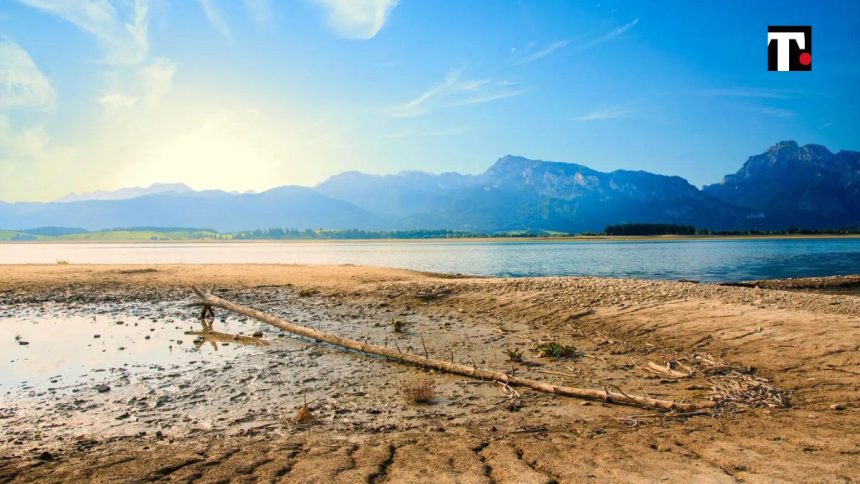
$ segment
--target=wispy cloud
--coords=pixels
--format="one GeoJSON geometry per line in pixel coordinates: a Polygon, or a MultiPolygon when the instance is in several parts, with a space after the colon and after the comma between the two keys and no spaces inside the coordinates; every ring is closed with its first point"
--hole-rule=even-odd
{"type": "Polygon", "coordinates": [[[784,119],[791,119],[797,117],[797,113],[793,111],[786,109],[774,107],[760,107],[753,110],[756,112],[763,115],[784,119]]]}
{"type": "Polygon", "coordinates": [[[36,65],[27,51],[11,40],[0,36],[0,108],[20,107],[43,108],[51,107],[55,103],[56,93],[51,83],[44,75],[36,65]]]}
{"type": "Polygon", "coordinates": [[[732,87],[730,88],[723,88],[701,89],[678,91],[677,94],[684,95],[710,97],[727,97],[750,98],[777,99],[788,99],[795,91],[780,89],[760,88],[738,87],[732,87]]]}
{"type": "Polygon", "coordinates": [[[460,128],[456,128],[440,130],[417,130],[410,128],[402,129],[388,135],[388,138],[424,137],[440,137],[460,135],[470,130],[466,127],[462,127],[460,128]]]}
{"type": "Polygon", "coordinates": [[[447,73],[443,81],[431,87],[412,100],[389,109],[389,114],[394,117],[403,118],[423,115],[438,107],[460,106],[485,103],[516,96],[523,94],[526,90],[517,88],[515,83],[490,79],[462,80],[460,71],[452,70],[447,73]]]}
{"type": "Polygon", "coordinates": [[[224,19],[220,6],[217,0],[198,0],[207,19],[216,30],[226,37],[230,37],[231,33],[229,27],[224,19]]]}
{"type": "Polygon", "coordinates": [[[501,90],[496,92],[492,92],[484,94],[477,94],[471,97],[468,97],[459,101],[452,102],[449,106],[461,106],[485,103],[517,96],[526,92],[526,89],[513,89],[509,90],[501,90]]]}
{"type": "MultiPolygon", "coordinates": [[[[618,27],[595,38],[588,40],[588,35],[578,39],[570,38],[559,40],[551,43],[534,52],[530,52],[538,43],[532,42],[525,48],[526,54],[514,62],[518,65],[527,64],[539,60],[571,45],[576,45],[581,39],[585,42],[578,45],[577,51],[581,52],[611,40],[624,34],[639,22],[638,18],[625,25],[618,27]]],[[[511,53],[517,53],[518,49],[512,48],[511,53]]]]}
{"type": "Polygon", "coordinates": [[[148,56],[148,25],[150,8],[154,0],[115,1],[103,0],[18,0],[25,4],[60,17],[94,36],[99,42],[105,52],[105,62],[116,65],[133,64],[143,61],[148,56]]]}
{"type": "Polygon", "coordinates": [[[553,43],[534,53],[525,56],[516,62],[516,64],[524,64],[536,61],[553,53],[558,50],[568,46],[574,39],[564,39],[553,43]]]}
{"type": "Polygon", "coordinates": [[[270,0],[244,0],[245,7],[254,21],[259,25],[267,25],[272,19],[273,15],[270,0]]]}
{"type": "Polygon", "coordinates": [[[330,27],[339,35],[346,38],[359,39],[371,39],[380,31],[387,21],[391,12],[398,5],[398,0],[316,0],[316,2],[326,8],[328,15],[327,21],[330,27]]]}
{"type": "Polygon", "coordinates": [[[639,18],[637,18],[632,21],[600,36],[580,46],[579,50],[584,51],[614,39],[622,35],[639,23],[639,18]]]}
{"type": "Polygon", "coordinates": [[[624,108],[600,108],[584,115],[573,118],[576,121],[594,121],[624,118],[628,117],[634,111],[624,108]]]}

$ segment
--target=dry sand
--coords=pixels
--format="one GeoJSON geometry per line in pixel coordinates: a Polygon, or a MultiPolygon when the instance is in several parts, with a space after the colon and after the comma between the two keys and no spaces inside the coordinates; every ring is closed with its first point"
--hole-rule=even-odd
{"type": "MultiPolygon", "coordinates": [[[[399,270],[343,266],[226,265],[122,266],[0,266],[0,317],[52,315],[135,314],[157,325],[194,323],[189,285],[215,286],[220,295],[300,323],[422,354],[422,336],[432,355],[565,385],[617,389],[661,398],[700,401],[716,397],[713,386],[738,383],[694,364],[696,355],[719,359],[764,379],[789,398],[789,408],[767,407],[768,399],[727,402],[713,414],[679,417],[637,408],[582,401],[521,390],[516,398],[500,386],[421,370],[288,337],[268,328],[261,339],[270,344],[250,350],[230,365],[202,361],[174,371],[118,372],[107,377],[112,390],[101,395],[87,385],[15,396],[0,407],[0,480],[157,480],[339,482],[577,482],[586,480],[699,482],[764,481],[850,482],[860,480],[860,305],[855,277],[763,282],[753,287],[599,278],[457,278],[399,270]],[[418,406],[402,401],[400,384],[427,375],[437,380],[438,395],[432,404],[418,406]],[[643,369],[650,361],[663,364],[671,359],[690,363],[698,371],[690,378],[668,379],[643,369]],[[558,361],[536,356],[532,347],[548,340],[574,346],[586,356],[558,361]],[[315,418],[310,424],[289,422],[307,396],[315,418]],[[535,366],[507,362],[505,348],[519,348],[535,366]],[[407,322],[405,333],[392,333],[393,319],[407,322]]],[[[255,326],[229,316],[225,324],[255,326]]]]}

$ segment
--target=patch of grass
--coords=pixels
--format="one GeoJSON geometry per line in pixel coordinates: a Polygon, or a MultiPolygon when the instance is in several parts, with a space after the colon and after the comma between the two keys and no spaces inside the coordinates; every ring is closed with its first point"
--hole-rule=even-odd
{"type": "Polygon", "coordinates": [[[156,231],[150,230],[107,230],[103,231],[69,234],[56,237],[57,240],[99,240],[97,241],[112,240],[122,241],[131,240],[191,240],[212,239],[217,238],[218,234],[214,232],[204,231],[182,230],[156,231]]]}
{"type": "Polygon", "coordinates": [[[405,321],[397,319],[392,319],[391,324],[392,322],[393,331],[396,333],[402,333],[407,323],[405,321]]]}
{"type": "Polygon", "coordinates": [[[504,350],[504,351],[510,361],[517,362],[522,362],[524,357],[523,353],[520,349],[516,348],[508,348],[504,350]]]}
{"type": "Polygon", "coordinates": [[[61,259],[60,260],[56,260],[56,263],[59,265],[66,265],[70,264],[69,260],[61,259]]]}
{"type": "Polygon", "coordinates": [[[551,342],[540,345],[537,349],[540,355],[544,357],[548,357],[558,359],[564,359],[573,358],[579,356],[579,352],[574,347],[563,345],[557,342],[551,342]]]}
{"type": "Polygon", "coordinates": [[[432,378],[424,378],[417,380],[404,382],[401,387],[402,394],[407,402],[413,404],[427,404],[431,403],[435,395],[436,383],[432,378]]]}

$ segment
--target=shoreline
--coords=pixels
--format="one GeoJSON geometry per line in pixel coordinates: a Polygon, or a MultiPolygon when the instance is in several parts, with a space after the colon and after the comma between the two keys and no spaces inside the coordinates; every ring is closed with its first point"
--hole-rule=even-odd
{"type": "Polygon", "coordinates": [[[624,236],[573,236],[551,237],[482,237],[442,238],[383,238],[353,239],[187,239],[161,240],[120,239],[108,240],[92,239],[70,240],[0,240],[0,247],[4,244],[16,245],[37,244],[109,244],[113,243],[134,244],[200,244],[233,243],[239,244],[262,243],[274,244],[283,243],[396,243],[404,242],[413,243],[459,243],[518,242],[527,243],[542,242],[546,243],[559,242],[659,242],[761,240],[811,240],[834,239],[859,239],[860,234],[787,234],[783,235],[688,235],[624,236]]]}
{"type": "Polygon", "coordinates": [[[671,281],[585,277],[461,278],[406,270],[351,266],[263,265],[0,265],[0,318],[31,344],[21,347],[8,335],[4,352],[28,369],[39,366],[35,355],[57,343],[84,357],[112,354],[110,369],[87,371],[83,379],[53,377],[44,386],[10,387],[0,402],[0,480],[230,479],[242,474],[252,480],[365,481],[421,482],[428,475],[479,482],[574,482],[590,476],[604,480],[655,480],[668,475],[674,481],[836,480],[856,474],[860,461],[854,436],[844,430],[860,426],[859,296],[783,290],[856,283],[860,276],[767,282],[769,287],[739,287],[671,281]],[[199,311],[186,306],[194,299],[189,286],[214,287],[220,296],[301,324],[353,338],[519,375],[552,384],[596,388],[611,387],[670,400],[697,402],[721,398],[718,389],[766,381],[766,386],[722,400],[716,413],[687,416],[519,390],[515,396],[498,385],[416,368],[286,335],[271,327],[218,310],[215,334],[193,332],[199,311]],[[437,392],[431,404],[417,405],[404,401],[400,385],[423,378],[433,378],[437,392]],[[535,348],[552,340],[588,356],[560,360],[541,356],[535,348]],[[651,362],[663,367],[673,360],[696,370],[689,377],[671,378],[646,370],[651,362]],[[697,357],[725,360],[728,373],[709,373],[697,357]],[[307,397],[314,419],[304,425],[291,422],[307,397]],[[150,344],[165,360],[148,360],[134,349],[150,344]],[[84,332],[79,339],[64,337],[62,322],[84,332]],[[511,362],[505,354],[511,347],[523,352],[525,363],[511,362]],[[770,389],[789,398],[790,406],[775,405],[770,389]],[[402,333],[391,329],[395,319],[406,323],[402,333]],[[259,346],[245,344],[260,329],[259,346]]]}

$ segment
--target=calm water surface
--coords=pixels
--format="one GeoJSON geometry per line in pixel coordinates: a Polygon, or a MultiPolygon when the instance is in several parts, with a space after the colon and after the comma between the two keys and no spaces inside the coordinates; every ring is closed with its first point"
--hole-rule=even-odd
{"type": "Polygon", "coordinates": [[[200,263],[260,263],[349,264],[396,267],[427,271],[502,276],[582,275],[668,279],[686,278],[707,281],[719,281],[846,274],[860,273],[860,239],[828,239],[691,240],[651,241],[398,241],[253,242],[155,243],[0,243],[0,264],[25,263],[54,263],[58,260],[66,260],[73,264],[94,263],[115,264],[200,263]]]}

